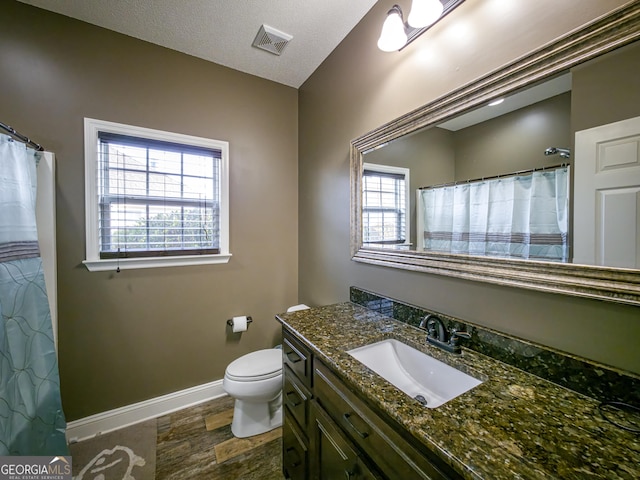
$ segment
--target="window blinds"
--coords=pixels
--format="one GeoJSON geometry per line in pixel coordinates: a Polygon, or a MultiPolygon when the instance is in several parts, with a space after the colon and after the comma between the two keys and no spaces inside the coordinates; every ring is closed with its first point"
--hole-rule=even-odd
{"type": "Polygon", "coordinates": [[[220,252],[220,174],[221,154],[219,150],[110,133],[100,132],[98,155],[99,234],[101,258],[177,255],[214,254],[220,252]]]}
{"type": "Polygon", "coordinates": [[[363,175],[363,243],[405,243],[406,206],[405,191],[405,176],[400,174],[364,170],[363,175]]]}

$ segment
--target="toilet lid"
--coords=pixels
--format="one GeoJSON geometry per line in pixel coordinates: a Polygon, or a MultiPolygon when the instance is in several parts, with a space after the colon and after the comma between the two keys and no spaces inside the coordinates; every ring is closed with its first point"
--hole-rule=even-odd
{"type": "Polygon", "coordinates": [[[239,381],[247,381],[272,378],[282,373],[282,350],[278,349],[263,349],[247,354],[235,360],[228,365],[225,373],[227,377],[239,381]]]}

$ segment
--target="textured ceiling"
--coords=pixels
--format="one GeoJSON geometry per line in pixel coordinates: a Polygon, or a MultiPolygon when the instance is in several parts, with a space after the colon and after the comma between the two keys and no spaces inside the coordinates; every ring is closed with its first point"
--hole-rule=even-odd
{"type": "Polygon", "coordinates": [[[55,12],[241,71],[297,88],[306,80],[370,9],[376,0],[227,0],[19,0],[24,3],[55,12]],[[253,47],[252,43],[262,23],[293,36],[280,57],[253,47]]]}

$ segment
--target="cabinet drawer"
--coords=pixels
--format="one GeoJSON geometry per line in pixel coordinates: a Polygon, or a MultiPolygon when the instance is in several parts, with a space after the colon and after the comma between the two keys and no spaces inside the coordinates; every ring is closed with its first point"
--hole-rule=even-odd
{"type": "Polygon", "coordinates": [[[283,402],[285,406],[304,432],[308,428],[309,406],[311,395],[309,392],[295,376],[289,367],[285,364],[284,369],[283,402]]]}
{"type": "Polygon", "coordinates": [[[291,480],[306,480],[309,461],[309,453],[305,438],[300,432],[293,422],[285,421],[283,425],[283,451],[282,464],[284,477],[291,480]]]}
{"type": "Polygon", "coordinates": [[[283,330],[283,363],[288,366],[308,389],[312,388],[311,371],[311,355],[308,349],[299,341],[295,338],[287,331],[283,330]]]}
{"type": "Polygon", "coordinates": [[[427,458],[428,452],[419,451],[415,448],[352,393],[347,388],[341,380],[318,360],[314,364],[314,398],[329,414],[355,444],[374,460],[386,477],[393,479],[423,479],[433,480],[462,478],[438,459],[427,458]]]}

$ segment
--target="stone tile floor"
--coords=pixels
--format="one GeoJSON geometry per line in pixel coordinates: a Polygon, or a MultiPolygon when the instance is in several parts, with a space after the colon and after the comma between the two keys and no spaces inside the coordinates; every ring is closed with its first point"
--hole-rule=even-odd
{"type": "Polygon", "coordinates": [[[233,436],[230,426],[234,399],[226,396],[221,398],[189,408],[158,418],[158,426],[156,460],[156,480],[179,480],[196,479],[219,480],[284,480],[281,464],[282,450],[281,428],[247,439],[238,439],[233,436]]]}

